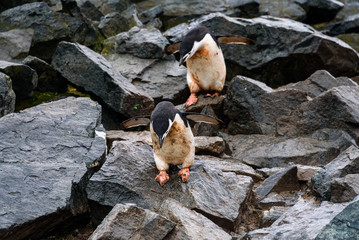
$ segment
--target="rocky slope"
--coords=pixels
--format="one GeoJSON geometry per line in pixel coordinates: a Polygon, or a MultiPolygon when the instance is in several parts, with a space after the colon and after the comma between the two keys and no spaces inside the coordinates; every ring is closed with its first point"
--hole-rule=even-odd
{"type": "Polygon", "coordinates": [[[139,1],[75,0],[53,1],[18,0],[8,1],[0,6],[0,190],[0,239],[264,239],[359,239],[359,99],[359,90],[358,17],[359,6],[356,1],[314,0],[273,1],[259,0],[237,1],[222,0],[210,1],[139,1]],[[157,173],[148,129],[122,130],[119,123],[130,117],[150,114],[156,104],[163,100],[172,101],[181,111],[195,111],[216,116],[224,122],[220,127],[193,123],[196,146],[196,156],[189,183],[182,183],[177,177],[178,168],[171,169],[169,182],[162,188],[154,179],[157,173]],[[240,35],[253,39],[256,45],[222,45],[228,72],[224,91],[216,99],[200,96],[197,104],[188,108],[183,105],[190,92],[186,84],[186,67],[179,67],[175,56],[165,54],[167,45],[181,40],[186,32],[197,25],[207,26],[217,35],[240,35]]]}

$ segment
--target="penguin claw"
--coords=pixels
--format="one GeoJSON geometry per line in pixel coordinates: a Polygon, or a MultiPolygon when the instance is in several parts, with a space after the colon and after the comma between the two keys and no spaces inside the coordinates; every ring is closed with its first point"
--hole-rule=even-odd
{"type": "Polygon", "coordinates": [[[196,95],[197,94],[191,94],[189,98],[187,100],[185,104],[186,107],[188,107],[194,104],[198,101],[198,99],[196,95]]]}
{"type": "Polygon", "coordinates": [[[188,182],[189,180],[189,174],[190,176],[189,168],[183,168],[178,172],[178,176],[182,178],[182,182],[188,182]]]}
{"type": "Polygon", "coordinates": [[[158,181],[161,186],[165,186],[164,185],[169,179],[169,175],[165,172],[167,171],[160,171],[160,173],[156,176],[155,180],[158,181]]]}

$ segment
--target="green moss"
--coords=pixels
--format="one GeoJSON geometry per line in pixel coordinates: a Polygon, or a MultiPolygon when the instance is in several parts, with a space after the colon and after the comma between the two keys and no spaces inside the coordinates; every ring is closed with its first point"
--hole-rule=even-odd
{"type": "Polygon", "coordinates": [[[38,105],[42,103],[48,102],[62,97],[72,96],[79,97],[90,97],[90,95],[85,93],[80,92],[74,87],[70,85],[68,85],[68,89],[66,93],[46,92],[35,91],[33,92],[33,96],[32,98],[20,101],[20,102],[16,101],[15,111],[17,112],[24,109],[38,105]]]}

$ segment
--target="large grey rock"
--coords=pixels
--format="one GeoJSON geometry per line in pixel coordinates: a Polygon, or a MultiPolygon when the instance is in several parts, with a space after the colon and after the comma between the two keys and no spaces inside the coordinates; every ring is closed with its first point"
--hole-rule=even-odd
{"type": "Polygon", "coordinates": [[[119,33],[128,31],[130,28],[130,24],[129,26],[128,20],[119,13],[115,12],[113,12],[104,16],[99,23],[98,27],[99,29],[106,38],[108,38],[115,35],[119,33]]]}
{"type": "Polygon", "coordinates": [[[228,88],[227,98],[224,105],[224,114],[231,120],[228,127],[231,134],[243,134],[254,133],[272,135],[276,132],[276,119],[282,116],[289,116],[292,110],[295,110],[301,104],[307,101],[307,95],[300,91],[293,89],[273,91],[273,89],[258,81],[241,76],[236,76],[231,82],[228,88]]]}
{"type": "Polygon", "coordinates": [[[293,191],[296,191],[300,189],[299,183],[297,177],[297,168],[298,167],[294,166],[292,167],[288,167],[288,168],[269,177],[258,186],[254,191],[258,200],[261,200],[271,192],[293,191]]]}
{"type": "Polygon", "coordinates": [[[18,113],[13,113],[0,118],[0,189],[0,204],[3,206],[0,211],[0,239],[16,239],[39,238],[43,235],[69,221],[75,216],[88,211],[87,198],[84,190],[90,177],[103,163],[106,152],[106,145],[104,137],[104,130],[101,124],[101,106],[88,98],[76,98],[71,97],[54,102],[46,103],[22,111],[18,113]]]}
{"type": "Polygon", "coordinates": [[[359,122],[359,86],[342,86],[340,87],[336,87],[322,94],[310,101],[306,102],[301,105],[287,117],[281,117],[277,119],[277,135],[294,136],[310,134],[319,129],[326,128],[342,129],[342,130],[346,131],[356,139],[359,137],[359,135],[356,126],[359,122]]]}
{"type": "Polygon", "coordinates": [[[338,13],[335,18],[335,21],[340,21],[344,20],[349,16],[356,15],[359,11],[359,2],[355,0],[338,0],[344,4],[344,6],[338,13]]]}
{"type": "Polygon", "coordinates": [[[168,234],[165,239],[172,240],[180,240],[187,239],[185,240],[206,239],[232,239],[231,236],[218,226],[209,220],[209,219],[195,211],[190,210],[184,206],[180,202],[173,199],[167,199],[162,204],[159,211],[177,224],[173,231],[168,234]]]}
{"type": "Polygon", "coordinates": [[[1,60],[10,61],[16,61],[16,59],[22,58],[29,54],[31,43],[34,33],[33,29],[14,29],[6,32],[0,32],[0,58],[1,60]]]}
{"type": "Polygon", "coordinates": [[[7,0],[9,1],[5,1],[1,4],[0,8],[0,12],[4,11],[4,10],[12,8],[17,6],[22,5],[28,3],[35,2],[38,0],[7,0]]]}
{"type": "Polygon", "coordinates": [[[304,199],[300,198],[296,204],[287,211],[280,217],[269,227],[255,230],[248,233],[248,239],[261,239],[265,240],[272,239],[314,239],[323,227],[329,223],[336,215],[342,211],[347,204],[333,204],[329,202],[321,202],[323,203],[316,202],[312,199],[304,199]]]}
{"type": "Polygon", "coordinates": [[[36,87],[37,85],[38,77],[37,73],[33,69],[28,66],[23,64],[4,61],[0,61],[0,72],[2,72],[9,76],[12,80],[12,86],[14,91],[16,95],[17,100],[20,100],[32,97],[33,93],[33,91],[36,87]]]}
{"type": "Polygon", "coordinates": [[[233,224],[237,217],[240,206],[244,204],[252,182],[251,178],[247,176],[239,176],[232,172],[228,172],[224,173],[218,169],[210,167],[204,163],[197,162],[190,168],[190,179],[188,183],[182,183],[177,176],[177,171],[169,173],[170,179],[163,188],[154,180],[158,172],[155,166],[151,147],[140,142],[124,141],[113,142],[111,150],[102,169],[92,177],[87,188],[87,192],[89,199],[96,202],[101,205],[109,206],[113,206],[119,203],[134,203],[141,207],[158,210],[163,201],[169,198],[175,199],[181,202],[184,206],[202,213],[222,226],[228,229],[233,229],[233,224]]]}
{"type": "Polygon", "coordinates": [[[338,214],[331,220],[329,224],[326,225],[314,239],[317,240],[324,240],[347,239],[359,239],[359,199],[357,198],[347,206],[338,214]]]}
{"type": "Polygon", "coordinates": [[[66,79],[61,76],[60,73],[55,70],[51,65],[44,61],[36,57],[32,56],[28,56],[21,62],[24,64],[30,67],[36,71],[38,78],[36,89],[37,90],[45,92],[47,91],[58,92],[65,92],[67,89],[67,83],[66,79]]]}
{"type": "Polygon", "coordinates": [[[314,166],[324,165],[332,160],[339,155],[338,154],[356,142],[345,132],[337,130],[326,130],[317,132],[310,137],[287,138],[283,137],[278,137],[259,135],[240,135],[228,136],[228,143],[232,151],[232,157],[251,166],[260,167],[284,167],[293,164],[298,164],[314,166]]]}
{"type": "Polygon", "coordinates": [[[285,18],[289,18],[297,21],[301,21],[305,20],[306,16],[306,11],[298,4],[297,4],[295,0],[284,0],[276,1],[264,0],[260,0],[259,11],[263,14],[269,15],[271,16],[285,18]]]}
{"type": "Polygon", "coordinates": [[[286,89],[293,89],[301,91],[306,93],[309,97],[313,98],[318,96],[323,93],[335,87],[344,86],[357,86],[357,84],[352,80],[348,78],[342,77],[334,78],[328,71],[322,70],[318,70],[305,80],[306,81],[302,81],[295,83],[291,83],[287,85],[277,88],[281,90],[286,89]]]}
{"type": "Polygon", "coordinates": [[[355,174],[359,173],[359,149],[355,146],[351,146],[331,162],[324,166],[324,170],[317,172],[312,178],[312,187],[315,192],[324,200],[330,200],[331,196],[330,186],[335,179],[344,177],[349,174],[355,174]]]}
{"type": "Polygon", "coordinates": [[[160,215],[149,210],[138,207],[134,204],[116,204],[110,212],[89,238],[89,240],[110,239],[114,240],[141,239],[145,240],[146,239],[163,239],[177,224],[160,215]]]}
{"type": "Polygon", "coordinates": [[[90,1],[86,1],[79,5],[79,6],[81,13],[89,19],[93,20],[94,21],[100,21],[103,16],[103,13],[90,1]]]}
{"type": "Polygon", "coordinates": [[[122,75],[129,79],[136,87],[144,91],[152,97],[157,103],[164,100],[170,101],[176,104],[183,103],[189,95],[186,79],[186,67],[179,67],[177,61],[173,59],[164,60],[146,59],[136,57],[129,54],[117,54],[106,57],[114,68],[118,69],[122,75]]]}
{"type": "Polygon", "coordinates": [[[305,20],[306,23],[311,24],[326,22],[328,22],[334,19],[336,15],[344,6],[344,4],[339,1],[335,0],[296,0],[296,2],[302,6],[306,11],[307,12],[307,16],[305,20]]]}
{"type": "Polygon", "coordinates": [[[335,36],[340,34],[353,33],[359,33],[359,14],[355,14],[357,15],[349,16],[344,20],[339,22],[337,22],[328,26],[326,31],[323,32],[331,36],[335,36]]]}
{"type": "Polygon", "coordinates": [[[0,73],[0,117],[13,112],[15,111],[15,104],[16,96],[12,88],[12,81],[10,77],[2,73],[0,73]]]}
{"type": "Polygon", "coordinates": [[[333,202],[347,202],[352,200],[359,195],[359,188],[358,184],[359,178],[359,174],[349,174],[341,178],[337,178],[333,180],[330,186],[331,198],[329,199],[333,202]]]}
{"type": "Polygon", "coordinates": [[[227,64],[228,74],[228,78],[240,75],[258,79],[272,87],[277,87],[288,83],[304,80],[317,70],[327,70],[335,76],[345,76],[350,77],[358,75],[359,71],[359,65],[355,64],[359,61],[359,55],[347,44],[335,38],[329,37],[315,30],[307,25],[288,19],[266,16],[250,19],[231,18],[219,13],[213,13],[202,17],[182,29],[182,31],[177,31],[175,36],[171,37],[171,42],[181,41],[188,28],[192,28],[198,25],[204,25],[213,31],[214,35],[239,35],[251,38],[255,41],[255,46],[249,46],[234,44],[225,44],[221,45],[227,64]]]}
{"type": "Polygon", "coordinates": [[[115,111],[127,116],[131,116],[146,115],[150,114],[154,107],[153,99],[144,92],[140,91],[134,86],[115,69],[111,65],[105,58],[86,47],[80,44],[65,42],[61,42],[58,46],[56,51],[53,57],[52,66],[58,71],[70,82],[85,89],[100,98],[111,108],[115,111]]]}
{"type": "Polygon", "coordinates": [[[102,52],[103,55],[113,54],[120,53],[118,54],[128,53],[141,58],[151,58],[160,59],[165,53],[165,47],[169,44],[168,40],[164,37],[158,29],[143,29],[136,27],[132,27],[128,32],[124,32],[112,37],[108,38],[104,43],[104,48],[102,52]]]}

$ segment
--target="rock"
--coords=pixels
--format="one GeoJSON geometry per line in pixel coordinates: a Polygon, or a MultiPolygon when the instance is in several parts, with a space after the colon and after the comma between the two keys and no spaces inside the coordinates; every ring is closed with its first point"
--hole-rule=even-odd
{"type": "Polygon", "coordinates": [[[161,16],[159,15],[163,14],[163,9],[162,5],[157,5],[153,7],[140,13],[139,16],[140,21],[145,24],[149,23],[149,22],[154,20],[155,18],[161,16]]]}
{"type": "Polygon", "coordinates": [[[219,155],[223,154],[223,153],[225,149],[225,144],[224,140],[220,137],[212,137],[198,136],[196,137],[195,138],[195,147],[196,154],[219,156],[219,155]]]}
{"type": "Polygon", "coordinates": [[[277,88],[281,90],[288,89],[293,89],[301,91],[305,93],[312,98],[316,97],[325,92],[335,87],[344,86],[357,86],[357,84],[352,80],[348,78],[341,77],[335,78],[328,72],[324,70],[319,70],[314,72],[311,76],[304,81],[293,83],[277,88]]]}
{"type": "Polygon", "coordinates": [[[150,146],[152,146],[152,141],[151,136],[149,131],[128,131],[116,130],[112,130],[110,131],[106,131],[106,138],[109,146],[111,146],[114,141],[130,140],[144,143],[150,146]]]}
{"type": "Polygon", "coordinates": [[[305,20],[305,23],[312,24],[318,23],[327,22],[334,19],[336,15],[344,6],[344,4],[339,1],[335,0],[296,0],[296,2],[302,6],[306,11],[307,12],[307,16],[305,20]]]}
{"type": "Polygon", "coordinates": [[[37,85],[38,79],[38,77],[35,71],[31,68],[30,67],[23,64],[15,63],[11,62],[3,61],[0,60],[0,72],[2,72],[10,77],[12,81],[12,87],[16,95],[16,100],[20,100],[32,97],[33,93],[33,89],[35,89],[37,85]]]}
{"type": "Polygon", "coordinates": [[[276,119],[282,116],[286,116],[290,115],[292,110],[296,109],[302,103],[307,101],[307,95],[297,90],[284,90],[274,91],[263,83],[241,76],[237,76],[232,80],[230,85],[228,88],[228,96],[224,105],[224,114],[231,120],[228,127],[231,134],[248,134],[255,133],[271,135],[275,133],[276,129],[276,119]]]}
{"type": "Polygon", "coordinates": [[[12,88],[12,82],[11,78],[6,75],[2,73],[0,73],[0,118],[7,114],[11,113],[15,111],[15,104],[16,96],[12,88]]]}
{"type": "Polygon", "coordinates": [[[177,225],[174,229],[165,239],[171,239],[175,240],[190,239],[232,239],[230,235],[223,230],[204,216],[195,211],[190,210],[185,207],[179,202],[173,199],[168,199],[163,202],[160,209],[160,212],[168,217],[168,218],[177,223],[177,225]]]}
{"type": "Polygon", "coordinates": [[[101,99],[111,108],[115,111],[127,116],[131,116],[146,115],[150,114],[154,107],[153,99],[145,93],[137,89],[115,69],[111,66],[109,62],[100,55],[80,44],[65,42],[61,42],[58,47],[53,57],[52,65],[56,70],[60,72],[62,76],[72,83],[83,88],[92,93],[101,99]]]}
{"type": "Polygon", "coordinates": [[[177,224],[160,215],[149,210],[138,207],[134,204],[116,204],[110,212],[90,237],[89,240],[106,239],[163,239],[177,224]]]}
{"type": "Polygon", "coordinates": [[[254,191],[256,195],[257,199],[261,200],[271,192],[295,191],[296,191],[300,189],[300,188],[297,177],[297,168],[298,167],[294,166],[292,167],[288,167],[288,168],[269,177],[260,185],[254,190],[254,191]]]}
{"type": "Polygon", "coordinates": [[[340,155],[333,160],[331,162],[324,166],[324,170],[319,171],[313,175],[312,180],[312,188],[314,192],[318,195],[324,200],[330,200],[331,196],[331,191],[330,186],[335,178],[340,178],[344,177],[349,174],[355,174],[359,173],[359,150],[356,146],[351,146],[340,154],[340,155]]]}
{"type": "Polygon", "coordinates": [[[233,224],[237,217],[241,204],[243,206],[252,184],[251,178],[246,176],[238,176],[234,173],[228,172],[224,173],[218,169],[212,168],[203,163],[196,163],[190,169],[191,174],[189,183],[182,183],[177,176],[177,171],[173,172],[169,172],[170,179],[163,188],[153,180],[158,173],[158,171],[155,166],[151,147],[145,144],[139,142],[125,141],[115,141],[108,155],[106,162],[102,167],[91,179],[87,189],[87,193],[90,200],[101,205],[109,206],[113,206],[119,203],[134,203],[141,207],[157,211],[162,203],[168,198],[172,198],[181,202],[184,206],[201,213],[226,229],[233,229],[233,224]]]}
{"type": "Polygon", "coordinates": [[[36,89],[43,92],[50,91],[59,93],[60,92],[66,92],[67,88],[67,84],[66,79],[65,79],[50,65],[44,61],[36,57],[32,56],[27,56],[22,62],[36,71],[38,77],[38,81],[36,89]]]}
{"type": "Polygon", "coordinates": [[[89,19],[93,20],[94,21],[100,21],[103,16],[102,12],[97,8],[96,7],[93,3],[89,1],[85,1],[79,6],[80,8],[81,13],[89,19]]]}
{"type": "Polygon", "coordinates": [[[358,2],[355,0],[338,0],[344,4],[344,6],[337,14],[335,18],[335,21],[340,21],[344,20],[349,16],[356,15],[359,11],[359,2],[358,2]]]}
{"type": "MultiPolygon", "coordinates": [[[[198,25],[202,25],[208,27],[216,36],[231,35],[239,35],[253,39],[255,42],[255,46],[249,46],[234,44],[222,44],[221,46],[227,65],[227,78],[230,79],[237,75],[241,75],[255,79],[259,79],[272,88],[284,85],[290,82],[296,82],[304,80],[317,70],[327,70],[334,76],[345,76],[350,77],[358,75],[359,71],[359,66],[355,64],[359,59],[359,55],[349,46],[343,42],[335,38],[329,37],[304,24],[288,19],[265,16],[257,18],[249,19],[232,18],[219,13],[213,13],[208,15],[204,16],[189,24],[188,28],[192,28],[198,25]]],[[[182,32],[177,32],[177,39],[181,40],[188,29],[183,28],[182,32]]]]}
{"type": "Polygon", "coordinates": [[[359,195],[359,188],[358,186],[359,174],[349,174],[341,178],[337,178],[333,180],[330,186],[331,198],[329,199],[333,202],[346,202],[351,201],[356,197],[359,195]]]}
{"type": "Polygon", "coordinates": [[[106,151],[105,139],[101,136],[104,130],[101,124],[101,106],[88,98],[78,98],[70,97],[58,101],[46,103],[24,110],[18,113],[13,113],[0,118],[0,186],[1,190],[0,195],[1,212],[0,225],[0,239],[38,239],[48,232],[64,225],[76,216],[88,211],[87,199],[84,190],[90,177],[102,165],[106,151]]]}
{"type": "Polygon", "coordinates": [[[303,181],[310,182],[313,175],[319,171],[324,169],[322,167],[310,166],[301,165],[297,165],[298,173],[297,171],[297,176],[299,181],[303,181]]]}
{"type": "Polygon", "coordinates": [[[124,32],[112,37],[108,38],[104,43],[104,49],[102,50],[102,54],[105,55],[120,53],[118,54],[128,53],[140,58],[149,58],[160,59],[165,53],[165,47],[169,44],[168,40],[164,37],[158,29],[150,29],[152,30],[145,29],[141,29],[137,27],[132,27],[128,32],[124,32]]]}
{"type": "Polygon", "coordinates": [[[261,226],[264,227],[268,227],[275,221],[280,217],[287,211],[289,207],[279,206],[275,206],[269,209],[270,210],[263,211],[263,216],[261,220],[261,226]]]}
{"type": "MultiPolygon", "coordinates": [[[[298,200],[301,191],[297,192],[298,189],[294,191],[287,191],[287,190],[279,192],[271,192],[258,202],[258,207],[261,209],[272,209],[273,207],[280,206],[289,208],[291,206],[295,205],[298,200]]],[[[294,182],[294,186],[299,184],[294,182]]],[[[289,185],[289,189],[291,188],[289,185]]]]}
{"type": "Polygon", "coordinates": [[[315,238],[322,228],[326,225],[339,213],[343,210],[346,204],[339,204],[341,203],[334,204],[327,202],[318,203],[310,199],[304,199],[300,198],[297,203],[276,220],[270,227],[259,229],[249,232],[247,238],[252,239],[311,239],[315,238]]]}
{"type": "Polygon", "coordinates": [[[281,117],[277,119],[277,134],[283,136],[296,136],[310,134],[319,129],[328,128],[341,129],[347,132],[356,139],[359,137],[359,134],[355,126],[358,124],[359,118],[359,110],[358,106],[359,92],[359,86],[341,86],[329,90],[310,101],[304,103],[291,113],[291,115],[286,117],[281,117]]]}
{"type": "MultiPolygon", "coordinates": [[[[214,114],[217,116],[221,116],[223,115],[222,110],[223,112],[223,104],[227,96],[225,95],[221,95],[211,98],[213,97],[205,97],[204,95],[200,94],[198,96],[198,101],[194,104],[188,107],[186,107],[184,103],[175,107],[184,112],[202,112],[209,104],[213,110],[214,114]]],[[[185,101],[189,97],[189,93],[185,97],[185,101]]]]}
{"type": "Polygon", "coordinates": [[[195,156],[195,161],[198,162],[203,163],[213,168],[219,169],[223,172],[232,172],[238,175],[242,175],[251,177],[254,181],[258,181],[263,180],[263,177],[258,174],[257,173],[253,168],[234,159],[228,158],[230,159],[225,159],[212,156],[197,155],[199,156],[195,156]]]}
{"type": "MultiPolygon", "coordinates": [[[[218,134],[220,127],[219,125],[215,125],[203,123],[199,122],[200,123],[196,123],[193,128],[193,132],[194,136],[213,136],[217,134],[218,134]]],[[[202,114],[216,118],[218,118],[215,113],[211,105],[207,104],[208,105],[205,105],[201,112],[202,114]]]]}
{"type": "Polygon", "coordinates": [[[34,32],[32,29],[15,29],[5,32],[0,32],[0,58],[1,60],[10,61],[15,61],[24,57],[29,53],[34,32]]]}
{"type": "Polygon", "coordinates": [[[113,12],[104,16],[99,23],[98,27],[99,29],[106,38],[108,38],[115,35],[119,33],[128,31],[130,28],[130,24],[129,26],[128,20],[119,13],[115,12],[113,12]]]}
{"type": "Polygon", "coordinates": [[[91,0],[92,3],[105,15],[111,12],[120,12],[124,11],[130,7],[131,7],[132,2],[129,0],[113,0],[109,1],[97,0],[91,0]]]}
{"type": "Polygon", "coordinates": [[[263,14],[269,15],[271,16],[285,18],[289,18],[298,21],[302,21],[306,19],[306,11],[294,1],[290,0],[290,1],[283,0],[277,1],[264,0],[260,0],[259,11],[263,14]]]}
{"type": "Polygon", "coordinates": [[[111,64],[120,71],[122,75],[129,79],[136,87],[146,92],[154,99],[156,103],[166,100],[178,104],[186,101],[187,93],[189,97],[189,92],[186,81],[186,71],[185,67],[179,67],[177,61],[173,60],[166,60],[144,59],[127,54],[121,54],[108,57],[111,64]]]}
{"type": "Polygon", "coordinates": [[[359,14],[355,14],[357,15],[349,16],[342,21],[338,22],[335,23],[328,26],[326,31],[323,32],[331,36],[335,36],[340,34],[353,33],[359,33],[359,29],[358,31],[359,25],[359,14]]]}
{"type": "Polygon", "coordinates": [[[35,2],[38,0],[10,0],[8,1],[7,1],[1,4],[0,8],[0,12],[1,12],[8,9],[21,5],[28,3],[35,2]]]}
{"type": "Polygon", "coordinates": [[[359,219],[359,214],[358,210],[359,206],[359,199],[357,198],[347,206],[338,214],[331,220],[329,224],[326,225],[314,239],[316,240],[337,239],[359,239],[359,230],[358,232],[359,226],[358,227],[359,219]]]}
{"type": "Polygon", "coordinates": [[[276,137],[260,135],[228,135],[228,140],[227,142],[232,150],[232,157],[247,164],[258,168],[269,167],[285,167],[294,164],[299,164],[313,166],[317,166],[324,165],[332,160],[339,155],[340,152],[356,142],[345,132],[338,130],[326,130],[328,131],[318,132],[309,137],[288,138],[282,137],[276,137]]]}

